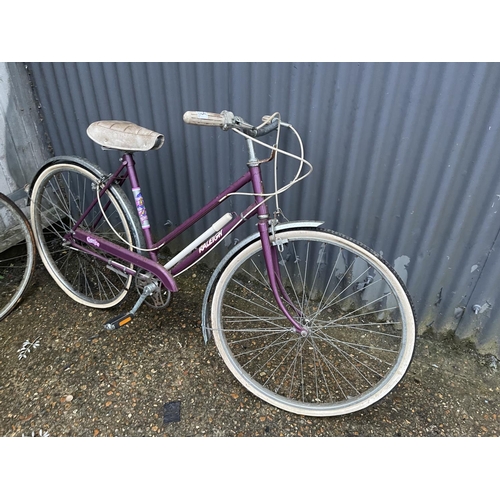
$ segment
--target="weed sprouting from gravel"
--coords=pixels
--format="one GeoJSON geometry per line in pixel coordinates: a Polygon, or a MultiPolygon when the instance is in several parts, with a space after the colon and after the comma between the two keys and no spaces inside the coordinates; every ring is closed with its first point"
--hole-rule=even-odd
{"type": "Polygon", "coordinates": [[[38,347],[40,346],[40,337],[37,337],[32,343],[29,339],[23,342],[23,344],[21,348],[16,351],[20,354],[18,354],[18,358],[19,360],[24,359],[26,358],[28,354],[30,354],[32,350],[34,350],[38,347]]]}

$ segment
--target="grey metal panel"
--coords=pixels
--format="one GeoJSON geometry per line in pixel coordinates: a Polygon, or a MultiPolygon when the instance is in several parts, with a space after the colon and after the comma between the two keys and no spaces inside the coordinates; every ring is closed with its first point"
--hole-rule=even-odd
{"type": "Polygon", "coordinates": [[[36,171],[36,164],[44,159],[49,155],[45,140],[43,125],[39,119],[37,107],[33,97],[30,80],[23,64],[19,63],[6,63],[0,62],[0,191],[6,194],[10,194],[20,190],[29,182],[36,171]]]}
{"type": "MultiPolygon", "coordinates": [[[[166,134],[166,144],[160,151],[138,156],[142,186],[149,203],[150,218],[156,231],[160,233],[167,217],[177,224],[245,170],[242,142],[220,130],[183,125],[182,113],[190,108],[216,112],[227,108],[255,123],[271,111],[280,111],[284,120],[294,124],[303,137],[307,157],[315,167],[314,175],[283,197],[282,204],[288,217],[324,219],[326,225],[368,244],[394,265],[406,281],[416,304],[421,328],[452,329],[461,337],[473,336],[479,346],[500,355],[500,337],[496,315],[499,289],[494,282],[500,271],[495,252],[500,219],[496,211],[500,205],[499,154],[500,94],[500,64],[478,63],[30,63],[31,68],[56,154],[79,154],[110,168],[117,154],[102,151],[84,135],[90,121],[109,118],[130,120],[166,134]],[[471,311],[475,300],[491,303],[489,311],[476,315],[471,311]]],[[[288,177],[295,165],[283,161],[283,169],[288,177]]],[[[234,199],[230,204],[241,208],[244,200],[234,199]]],[[[296,148],[292,141],[283,141],[284,146],[296,148]]]]}
{"type": "MultiPolygon", "coordinates": [[[[34,99],[30,81],[24,65],[20,63],[8,63],[0,62],[0,192],[4,193],[19,206],[25,215],[29,218],[29,210],[27,206],[27,194],[23,187],[30,182],[40,163],[51,154],[45,140],[43,124],[39,118],[37,106],[34,99]]],[[[16,220],[12,219],[6,210],[1,210],[0,215],[0,253],[24,237],[21,231],[15,230],[16,220]],[[10,233],[10,237],[6,237],[6,233],[10,233]]]]}

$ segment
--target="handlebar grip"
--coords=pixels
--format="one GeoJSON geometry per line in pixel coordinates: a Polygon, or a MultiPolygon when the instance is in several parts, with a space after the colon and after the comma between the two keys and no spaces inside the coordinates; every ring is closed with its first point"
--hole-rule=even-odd
{"type": "Polygon", "coordinates": [[[277,129],[279,125],[280,121],[276,118],[274,118],[271,122],[263,126],[259,129],[257,129],[255,134],[254,137],[259,137],[267,134],[277,129]]]}
{"type": "Polygon", "coordinates": [[[216,126],[220,127],[224,126],[225,122],[224,116],[219,113],[206,112],[198,111],[188,111],[184,113],[183,118],[184,122],[188,124],[206,126],[216,126]]]}

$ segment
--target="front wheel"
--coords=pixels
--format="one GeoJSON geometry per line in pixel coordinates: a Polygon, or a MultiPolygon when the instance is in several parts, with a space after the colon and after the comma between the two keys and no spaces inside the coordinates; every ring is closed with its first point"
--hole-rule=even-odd
{"type": "Polygon", "coordinates": [[[416,323],[412,305],[404,285],[388,264],[365,246],[334,232],[316,229],[299,229],[277,233],[275,247],[279,272],[284,287],[283,296],[291,313],[304,328],[306,334],[297,333],[277,305],[270,287],[260,240],[251,243],[231,260],[219,278],[213,296],[211,317],[214,339],[224,361],[236,378],[253,394],[277,407],[294,413],[311,416],[333,416],[359,411],[380,400],[394,388],[408,369],[413,353],[416,334],[416,323]]]}

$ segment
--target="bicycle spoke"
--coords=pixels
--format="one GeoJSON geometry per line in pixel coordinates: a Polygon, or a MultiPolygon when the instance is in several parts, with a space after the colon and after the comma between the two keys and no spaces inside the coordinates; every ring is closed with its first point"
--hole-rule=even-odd
{"type": "MultiPolygon", "coordinates": [[[[237,308],[231,305],[227,304],[226,303],[225,308],[227,308],[233,310],[245,316],[245,315],[249,318],[253,319],[255,321],[259,321],[271,324],[274,326],[279,326],[278,324],[274,323],[269,319],[266,319],[265,317],[253,315],[250,313],[237,308]]],[[[235,319],[230,317],[230,319],[235,319]]],[[[279,318],[280,320],[283,318],[279,318]]],[[[271,310],[268,311],[272,312],[271,310]]]]}
{"type": "MultiPolygon", "coordinates": [[[[33,188],[32,216],[41,256],[46,267],[59,285],[66,293],[79,302],[94,307],[110,307],[119,303],[125,296],[130,287],[132,276],[114,272],[108,267],[110,257],[95,246],[88,245],[86,241],[78,241],[78,248],[74,248],[71,234],[77,222],[81,219],[79,227],[93,235],[121,245],[124,244],[115,236],[115,231],[128,242],[125,247],[130,248],[139,233],[130,223],[125,215],[124,206],[129,203],[119,187],[112,186],[111,191],[101,195],[101,206],[96,201],[97,188],[104,173],[97,176],[87,168],[75,163],[60,163],[52,166],[41,173],[33,188]],[[107,221],[101,211],[101,207],[106,211],[107,221]]],[[[130,263],[121,260],[113,256],[112,259],[128,267],[132,267],[130,263]]]]}
{"type": "MultiPolygon", "coordinates": [[[[279,308],[272,302],[271,301],[264,298],[253,290],[252,290],[237,280],[235,280],[235,284],[240,286],[243,290],[248,292],[252,295],[256,297],[264,302],[269,306],[276,311],[279,311],[279,308]]],[[[231,292],[231,295],[241,300],[252,303],[252,301],[251,300],[241,296],[242,295],[238,294],[231,292]]],[[[262,307],[266,310],[272,310],[268,308],[263,306],[259,306],[262,307]]]]}
{"type": "Polygon", "coordinates": [[[383,396],[401,374],[394,369],[400,363],[408,364],[407,329],[411,309],[400,304],[407,299],[398,288],[400,282],[375,258],[365,260],[366,252],[353,253],[357,246],[349,241],[344,248],[342,238],[322,232],[296,230],[283,235],[284,244],[278,255],[280,273],[276,273],[276,279],[282,279],[292,313],[304,330],[299,334],[277,306],[266,275],[261,271],[266,268],[259,241],[227,265],[214,294],[212,316],[216,343],[228,367],[253,393],[277,406],[300,414],[313,415],[341,414],[364,407],[367,403],[383,396]],[[244,270],[245,281],[235,278],[244,270]]]}
{"type": "Polygon", "coordinates": [[[34,272],[35,262],[35,244],[28,220],[20,208],[4,194],[0,193],[0,311],[0,321],[11,313],[22,298],[30,283],[34,272]]]}

